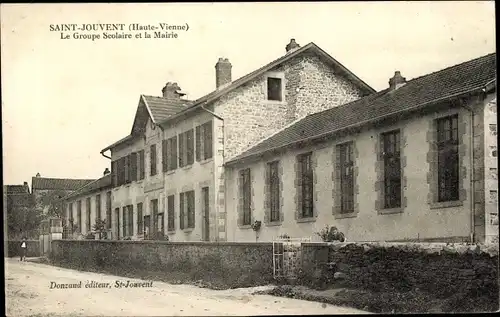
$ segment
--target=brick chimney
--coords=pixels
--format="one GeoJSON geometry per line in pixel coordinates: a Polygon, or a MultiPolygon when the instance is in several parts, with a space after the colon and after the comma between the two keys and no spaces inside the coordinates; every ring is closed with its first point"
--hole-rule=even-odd
{"type": "Polygon", "coordinates": [[[219,58],[219,59],[215,66],[216,72],[216,87],[217,89],[221,87],[230,83],[231,83],[232,79],[231,70],[232,70],[232,66],[228,59],[226,58],[219,58]]]}
{"type": "Polygon", "coordinates": [[[110,174],[110,172],[108,168],[105,168],[105,169],[103,173],[104,176],[110,174]]]}
{"type": "Polygon", "coordinates": [[[291,39],[289,43],[289,44],[286,45],[286,52],[287,54],[299,48],[301,46],[297,43],[296,43],[295,39],[291,39]]]}
{"type": "Polygon", "coordinates": [[[164,86],[162,90],[162,94],[164,98],[173,99],[179,99],[186,94],[182,92],[181,93],[181,88],[179,87],[177,83],[167,82],[165,86],[164,86]]]}
{"type": "Polygon", "coordinates": [[[402,77],[400,71],[395,71],[395,73],[394,75],[389,81],[390,90],[395,90],[405,85],[406,83],[406,78],[402,77]]]}

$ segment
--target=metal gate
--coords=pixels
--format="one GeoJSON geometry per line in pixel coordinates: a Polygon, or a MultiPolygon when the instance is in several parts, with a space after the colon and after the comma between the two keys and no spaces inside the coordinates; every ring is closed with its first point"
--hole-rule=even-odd
{"type": "Polygon", "coordinates": [[[301,267],[302,242],[311,242],[311,238],[276,238],[273,242],[273,274],[275,279],[283,278],[292,279],[296,279],[301,267]]]}

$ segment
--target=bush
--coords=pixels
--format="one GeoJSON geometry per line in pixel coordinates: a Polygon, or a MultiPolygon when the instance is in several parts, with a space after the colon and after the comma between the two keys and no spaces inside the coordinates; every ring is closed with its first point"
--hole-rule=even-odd
{"type": "Polygon", "coordinates": [[[334,226],[330,227],[327,226],[319,232],[315,233],[325,242],[329,242],[338,241],[343,242],[345,241],[345,237],[343,233],[339,231],[338,231],[337,227],[334,226]]]}

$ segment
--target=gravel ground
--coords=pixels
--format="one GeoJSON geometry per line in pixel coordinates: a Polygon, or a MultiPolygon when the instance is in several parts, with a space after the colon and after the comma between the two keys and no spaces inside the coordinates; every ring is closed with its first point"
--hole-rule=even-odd
{"type": "Polygon", "coordinates": [[[145,282],[141,280],[110,275],[77,271],[33,262],[20,262],[17,258],[5,259],[6,305],[7,316],[150,316],[158,315],[169,316],[209,316],[213,315],[236,316],[269,315],[347,314],[363,314],[365,311],[316,302],[265,295],[252,294],[257,291],[270,290],[272,286],[241,289],[214,290],[188,285],[175,285],[154,281],[149,284],[133,284],[140,287],[126,287],[127,283],[145,282]],[[81,288],[51,288],[54,282],[58,285],[81,284],[81,288]],[[89,282],[93,282],[93,288],[85,288],[89,282]],[[123,283],[121,288],[116,287],[117,281],[123,283]],[[106,283],[110,283],[105,287],[99,287],[106,283]]]}

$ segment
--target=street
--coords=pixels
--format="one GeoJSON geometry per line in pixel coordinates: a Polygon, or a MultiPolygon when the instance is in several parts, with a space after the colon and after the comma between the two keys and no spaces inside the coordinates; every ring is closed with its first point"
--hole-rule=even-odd
{"type": "Polygon", "coordinates": [[[83,272],[31,262],[20,262],[18,258],[5,259],[6,285],[6,316],[140,316],[164,316],[223,315],[227,316],[274,315],[342,314],[366,313],[355,309],[340,307],[314,302],[263,295],[251,295],[253,291],[266,288],[236,289],[219,291],[201,288],[189,285],[174,285],[153,281],[144,281],[102,274],[83,272]]]}

